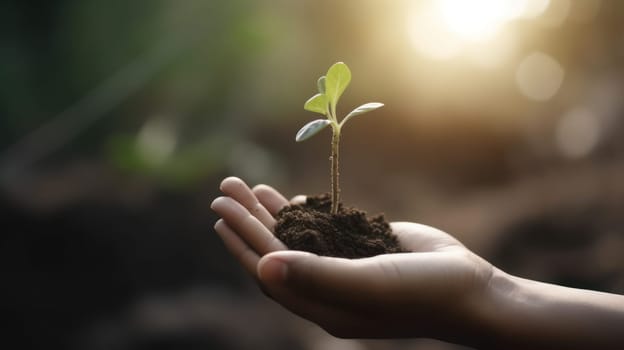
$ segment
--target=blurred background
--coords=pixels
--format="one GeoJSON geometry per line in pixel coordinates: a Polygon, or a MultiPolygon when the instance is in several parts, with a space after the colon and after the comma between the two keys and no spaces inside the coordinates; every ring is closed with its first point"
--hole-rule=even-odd
{"type": "Polygon", "coordinates": [[[388,219],[414,221],[445,229],[473,250],[511,274],[576,287],[624,294],[624,2],[613,0],[491,0],[383,1],[122,0],[7,0],[0,5],[0,183],[2,307],[7,343],[35,349],[463,349],[434,340],[368,341],[335,339],[266,299],[225,250],[212,229],[216,216],[208,209],[223,176],[236,175],[251,183],[269,183],[290,197],[300,193],[312,194],[329,191],[329,132],[295,145],[295,131],[317,116],[303,110],[303,103],[316,92],[316,79],[338,60],[348,63],[354,76],[338,108],[341,116],[362,103],[379,100],[387,106],[350,123],[343,133],[341,168],[343,201],[373,213],[385,212],[388,219]]]}

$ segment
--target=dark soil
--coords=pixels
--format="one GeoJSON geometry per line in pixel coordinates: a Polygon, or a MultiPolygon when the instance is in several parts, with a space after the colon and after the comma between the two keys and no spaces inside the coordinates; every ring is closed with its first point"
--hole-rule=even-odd
{"type": "Polygon", "coordinates": [[[355,208],[345,208],[340,204],[338,214],[334,215],[330,214],[331,202],[329,194],[307,197],[306,203],[302,205],[291,205],[281,210],[277,216],[277,223],[275,229],[276,236],[291,249],[311,252],[319,255],[348,258],[361,258],[374,256],[382,254],[403,252],[396,237],[392,232],[389,224],[382,215],[377,215],[369,219],[364,212],[355,208]]]}

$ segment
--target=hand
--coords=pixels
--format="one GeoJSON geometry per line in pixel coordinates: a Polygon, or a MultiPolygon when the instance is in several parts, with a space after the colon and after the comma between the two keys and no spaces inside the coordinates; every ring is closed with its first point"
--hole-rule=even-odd
{"type": "MultiPolygon", "coordinates": [[[[299,251],[289,251],[272,233],[275,223],[275,214],[290,202],[273,188],[265,185],[256,186],[252,191],[241,179],[230,177],[223,181],[220,188],[226,196],[215,199],[211,207],[222,217],[214,227],[229,250],[255,279],[266,294],[291,311],[317,324],[334,336],[371,338],[426,336],[445,340],[466,342],[466,338],[475,333],[473,328],[479,327],[479,313],[494,267],[470,251],[448,234],[428,226],[406,222],[392,222],[391,226],[401,245],[411,253],[390,254],[355,260],[325,257],[299,251]]],[[[305,199],[300,196],[294,199],[299,202],[305,199]]]]}

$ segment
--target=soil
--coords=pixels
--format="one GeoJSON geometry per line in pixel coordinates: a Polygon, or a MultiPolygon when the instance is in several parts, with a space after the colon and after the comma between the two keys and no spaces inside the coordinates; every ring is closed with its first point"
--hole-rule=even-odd
{"type": "Polygon", "coordinates": [[[338,213],[334,215],[330,214],[331,202],[329,194],[313,196],[308,196],[305,205],[292,205],[284,208],[278,213],[275,231],[276,235],[289,249],[306,251],[325,256],[349,258],[363,258],[383,254],[405,252],[401,248],[397,239],[383,215],[377,215],[369,218],[364,211],[353,208],[346,208],[340,203],[338,213]]]}

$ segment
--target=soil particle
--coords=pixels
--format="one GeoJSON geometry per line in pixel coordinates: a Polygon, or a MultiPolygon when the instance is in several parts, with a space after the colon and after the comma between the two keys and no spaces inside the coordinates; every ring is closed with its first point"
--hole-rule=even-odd
{"type": "Polygon", "coordinates": [[[403,252],[396,237],[392,233],[390,226],[382,214],[368,218],[364,212],[355,208],[345,208],[340,203],[338,214],[334,215],[330,214],[331,200],[328,194],[309,197],[304,205],[292,205],[283,209],[278,213],[275,231],[277,237],[290,249],[308,251],[319,255],[348,258],[361,258],[374,256],[382,254],[403,252]]]}

